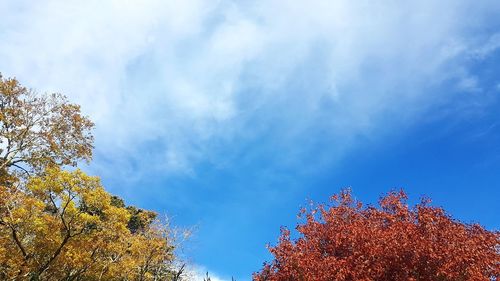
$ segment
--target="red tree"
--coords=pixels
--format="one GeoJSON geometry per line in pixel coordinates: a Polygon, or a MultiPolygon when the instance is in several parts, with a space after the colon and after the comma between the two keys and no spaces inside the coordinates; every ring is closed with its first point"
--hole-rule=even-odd
{"type": "Polygon", "coordinates": [[[344,191],[337,195],[333,196],[330,204],[316,207],[310,210],[303,209],[299,216],[305,221],[297,226],[299,239],[291,239],[289,230],[283,228],[279,243],[269,249],[275,259],[270,263],[265,263],[263,269],[252,277],[255,281],[322,280],[352,281],[365,280],[431,280],[448,281],[483,280],[488,281],[497,279],[500,273],[500,232],[487,230],[476,224],[465,224],[451,218],[443,209],[429,206],[429,200],[424,200],[412,208],[407,207],[407,195],[403,192],[391,192],[379,202],[380,207],[365,207],[359,202],[353,199],[349,191],[344,191]]]}

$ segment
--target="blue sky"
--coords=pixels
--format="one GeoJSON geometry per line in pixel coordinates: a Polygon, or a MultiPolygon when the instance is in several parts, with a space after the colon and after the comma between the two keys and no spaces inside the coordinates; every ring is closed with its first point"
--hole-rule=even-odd
{"type": "Polygon", "coordinates": [[[239,280],[247,280],[269,257],[265,245],[275,243],[281,226],[295,227],[297,210],[311,199],[321,203],[344,187],[351,187],[357,198],[374,204],[380,195],[394,188],[404,188],[414,201],[424,194],[462,221],[480,223],[490,229],[500,229],[500,116],[500,3],[496,1],[415,1],[411,4],[392,1],[212,1],[196,0],[174,1],[18,1],[0,0],[0,70],[4,76],[15,76],[23,83],[42,92],[63,92],[94,120],[96,137],[94,161],[85,170],[100,177],[108,190],[125,198],[128,203],[169,215],[176,226],[193,229],[193,237],[185,243],[181,253],[198,273],[209,269],[220,281],[234,276],[239,280]]]}

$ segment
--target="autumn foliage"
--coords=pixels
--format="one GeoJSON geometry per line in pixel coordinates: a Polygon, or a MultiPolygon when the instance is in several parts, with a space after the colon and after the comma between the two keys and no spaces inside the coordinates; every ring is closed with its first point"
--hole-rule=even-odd
{"type": "Polygon", "coordinates": [[[90,176],[78,169],[65,169],[91,159],[93,138],[90,131],[94,125],[89,119],[81,114],[79,106],[70,103],[60,94],[40,95],[20,85],[16,79],[3,79],[0,75],[0,280],[179,280],[180,275],[172,266],[174,249],[169,228],[158,220],[153,212],[126,205],[121,199],[106,192],[97,177],[90,176]]]}
{"type": "Polygon", "coordinates": [[[356,280],[429,280],[450,281],[481,280],[488,281],[498,279],[500,272],[500,233],[488,231],[476,224],[465,224],[451,218],[443,209],[430,206],[427,199],[411,208],[407,205],[407,195],[403,192],[391,192],[380,200],[378,208],[370,206],[366,207],[352,197],[350,191],[344,191],[338,195],[333,196],[330,204],[320,205],[309,210],[303,209],[299,216],[304,220],[297,228],[299,238],[293,239],[290,231],[284,228],[276,246],[269,248],[275,260],[265,264],[262,270],[253,276],[256,281],[271,281],[300,280],[317,281],[335,280],[339,281],[356,280]]]}

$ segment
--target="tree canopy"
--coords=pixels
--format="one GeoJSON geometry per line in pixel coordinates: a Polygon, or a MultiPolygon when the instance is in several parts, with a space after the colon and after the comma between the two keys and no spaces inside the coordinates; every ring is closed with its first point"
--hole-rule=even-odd
{"type": "Polygon", "coordinates": [[[362,203],[352,198],[350,191],[345,191],[334,196],[329,204],[317,206],[309,210],[303,209],[299,215],[305,221],[297,226],[299,237],[294,240],[289,229],[283,228],[278,244],[269,250],[275,258],[269,263],[265,263],[263,269],[254,275],[255,281],[316,280],[336,280],[340,281],[363,280],[426,280],[447,281],[480,280],[489,281],[498,279],[500,272],[500,232],[491,232],[476,224],[465,224],[453,219],[441,208],[429,206],[428,200],[424,200],[412,208],[408,207],[406,194],[402,192],[391,192],[380,200],[378,208],[372,206],[364,207],[362,203]]]}
{"type": "Polygon", "coordinates": [[[94,123],[81,114],[79,106],[68,102],[64,96],[59,94],[41,95],[20,85],[16,79],[3,79],[0,75],[0,280],[173,280],[180,277],[179,272],[173,272],[174,248],[169,228],[160,222],[154,212],[126,205],[123,200],[106,192],[97,177],[90,176],[78,169],[71,171],[63,169],[68,166],[77,166],[79,162],[91,160],[93,138],[91,132],[94,123]]]}

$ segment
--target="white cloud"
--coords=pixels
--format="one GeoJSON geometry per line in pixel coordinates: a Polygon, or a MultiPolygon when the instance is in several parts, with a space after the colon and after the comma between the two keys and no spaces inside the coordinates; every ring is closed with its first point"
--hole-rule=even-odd
{"type": "MultiPolygon", "coordinates": [[[[27,85],[46,91],[62,91],[82,107],[97,123],[97,156],[102,160],[93,167],[118,166],[122,176],[147,170],[195,173],[193,167],[200,161],[209,161],[218,165],[224,162],[218,151],[231,155],[241,143],[271,134],[287,150],[287,157],[278,161],[293,163],[303,161],[303,151],[311,148],[317,137],[332,140],[333,154],[341,154],[357,136],[375,137],[391,126],[383,119],[390,113],[399,120],[408,120],[433,103],[435,96],[429,89],[450,78],[463,79],[453,70],[458,66],[463,67],[462,55],[469,53],[482,56],[498,47],[498,36],[489,38],[482,51],[476,47],[483,41],[473,36],[474,28],[485,25],[469,20],[500,9],[494,0],[481,5],[462,1],[419,1],[415,3],[354,1],[289,1],[243,2],[190,0],[182,1],[96,1],[50,1],[42,3],[27,1],[2,1],[0,11],[0,70],[7,76],[15,75],[27,85]]],[[[461,80],[465,88],[476,87],[473,80],[461,80]]]]}

